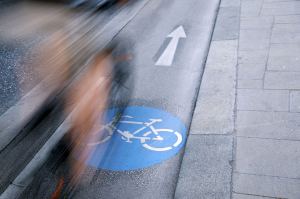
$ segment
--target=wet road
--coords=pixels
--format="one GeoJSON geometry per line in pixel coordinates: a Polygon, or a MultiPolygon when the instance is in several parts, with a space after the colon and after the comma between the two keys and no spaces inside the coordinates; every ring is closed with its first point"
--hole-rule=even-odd
{"type": "Polygon", "coordinates": [[[31,53],[29,49],[31,49],[41,40],[37,38],[26,38],[28,39],[9,41],[0,41],[0,115],[4,113],[7,109],[14,105],[27,91],[33,88],[36,83],[40,80],[34,73],[34,70],[32,66],[32,62],[34,59],[34,52],[31,53]]]}
{"type": "MultiPolygon", "coordinates": [[[[179,129],[183,139],[180,146],[175,153],[162,161],[148,166],[137,169],[128,167],[122,171],[107,168],[102,170],[100,164],[91,166],[86,171],[82,184],[76,192],[74,198],[165,198],[174,198],[181,162],[184,152],[184,145],[196,100],[203,70],[203,65],[205,61],[217,10],[219,1],[191,0],[184,1],[176,0],[143,0],[125,9],[131,10],[123,16],[131,18],[124,26],[120,26],[120,21],[111,21],[113,29],[111,29],[103,35],[102,40],[108,40],[114,36],[110,32],[117,32],[116,38],[129,38],[135,42],[136,57],[134,66],[135,86],[131,106],[138,107],[150,107],[179,119],[168,124],[169,129],[179,129]],[[181,128],[182,123],[186,128],[181,128]]],[[[43,198],[54,190],[56,185],[47,172],[41,171],[40,176],[42,180],[34,183],[21,198],[43,198]],[[41,189],[36,190],[37,186],[41,189]]],[[[143,160],[147,160],[150,156],[139,157],[139,152],[133,153],[132,151],[142,149],[138,148],[131,149],[130,141],[122,151],[126,157],[137,156],[131,159],[136,164],[143,160]]],[[[112,155],[121,146],[114,144],[113,138],[109,146],[110,150],[102,156],[108,159],[118,158],[112,155]]],[[[144,119],[148,119],[145,109],[141,108],[141,115],[146,115],[144,119]]],[[[159,112],[154,111],[152,116],[160,117],[159,112]]],[[[57,172],[64,172],[63,164],[57,172]]]]}

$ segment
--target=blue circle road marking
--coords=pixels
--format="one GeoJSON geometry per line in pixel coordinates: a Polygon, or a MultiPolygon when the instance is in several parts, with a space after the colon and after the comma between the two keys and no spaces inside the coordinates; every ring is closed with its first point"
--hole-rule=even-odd
{"type": "Polygon", "coordinates": [[[136,106],[128,106],[125,110],[117,126],[113,125],[115,109],[111,109],[107,112],[105,122],[99,135],[99,139],[90,143],[90,146],[95,147],[91,156],[87,163],[89,165],[96,168],[117,171],[133,170],[146,168],[152,166],[170,158],[178,153],[185,143],[186,137],[186,129],[184,124],[180,120],[169,113],[158,109],[148,107],[136,106]]]}

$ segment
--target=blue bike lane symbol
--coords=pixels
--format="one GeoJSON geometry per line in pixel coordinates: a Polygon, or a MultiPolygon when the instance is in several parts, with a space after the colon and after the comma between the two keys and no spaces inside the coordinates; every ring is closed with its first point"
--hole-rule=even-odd
{"type": "Polygon", "coordinates": [[[88,163],[89,165],[98,168],[119,171],[140,169],[152,166],[168,159],[177,154],[184,145],[186,138],[186,129],[183,123],[177,118],[168,113],[161,110],[147,107],[130,106],[126,108],[124,115],[120,119],[117,125],[114,125],[114,109],[108,110],[106,122],[99,134],[99,138],[89,144],[91,146],[96,148],[88,163]]]}

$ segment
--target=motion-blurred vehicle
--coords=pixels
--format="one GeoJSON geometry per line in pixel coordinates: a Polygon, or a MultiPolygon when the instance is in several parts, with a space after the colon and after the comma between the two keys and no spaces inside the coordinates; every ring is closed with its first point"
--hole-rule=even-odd
{"type": "MultiPolygon", "coordinates": [[[[115,112],[115,123],[117,123],[130,100],[134,81],[132,73],[133,57],[133,44],[126,38],[118,38],[110,42],[99,40],[99,26],[96,12],[85,13],[75,12],[75,18],[73,12],[59,6],[48,6],[51,4],[31,3],[21,5],[14,10],[8,10],[6,18],[6,23],[1,34],[8,38],[42,34],[46,35],[45,39],[37,49],[38,53],[36,64],[37,75],[41,77],[48,97],[39,110],[30,120],[32,128],[43,121],[43,117],[48,117],[44,113],[55,108],[60,105],[62,114],[66,117],[71,116],[70,127],[63,139],[53,151],[52,156],[45,165],[55,165],[50,168],[45,166],[40,170],[54,178],[51,182],[57,185],[55,190],[51,190],[52,199],[69,197],[78,183],[85,167],[85,161],[91,152],[87,145],[91,140],[96,131],[100,131],[101,121],[106,109],[114,108],[115,112]],[[57,170],[63,162],[67,167],[67,172],[57,176],[57,170]],[[74,160],[74,153],[78,158],[74,160]],[[10,13],[15,16],[9,17],[10,13]]],[[[98,1],[94,0],[92,5],[99,6],[105,3],[112,3],[116,1],[98,1]]],[[[34,182],[39,185],[43,175],[36,174],[34,182]]],[[[32,186],[31,189],[39,189],[39,186],[32,186]]],[[[29,196],[26,198],[36,198],[36,196],[29,196]]]]}

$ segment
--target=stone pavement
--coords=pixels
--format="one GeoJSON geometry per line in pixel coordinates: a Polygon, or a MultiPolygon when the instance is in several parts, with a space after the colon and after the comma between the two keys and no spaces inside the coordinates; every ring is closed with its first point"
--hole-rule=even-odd
{"type": "Polygon", "coordinates": [[[176,198],[222,198],[245,199],[282,198],[300,199],[300,193],[300,0],[222,0],[220,7],[197,102],[176,192],[176,198]]]}
{"type": "Polygon", "coordinates": [[[233,175],[233,198],[259,198],[263,196],[271,198],[300,198],[300,98],[300,1],[290,0],[241,0],[241,15],[239,41],[238,60],[236,122],[236,151],[233,175]]]}

